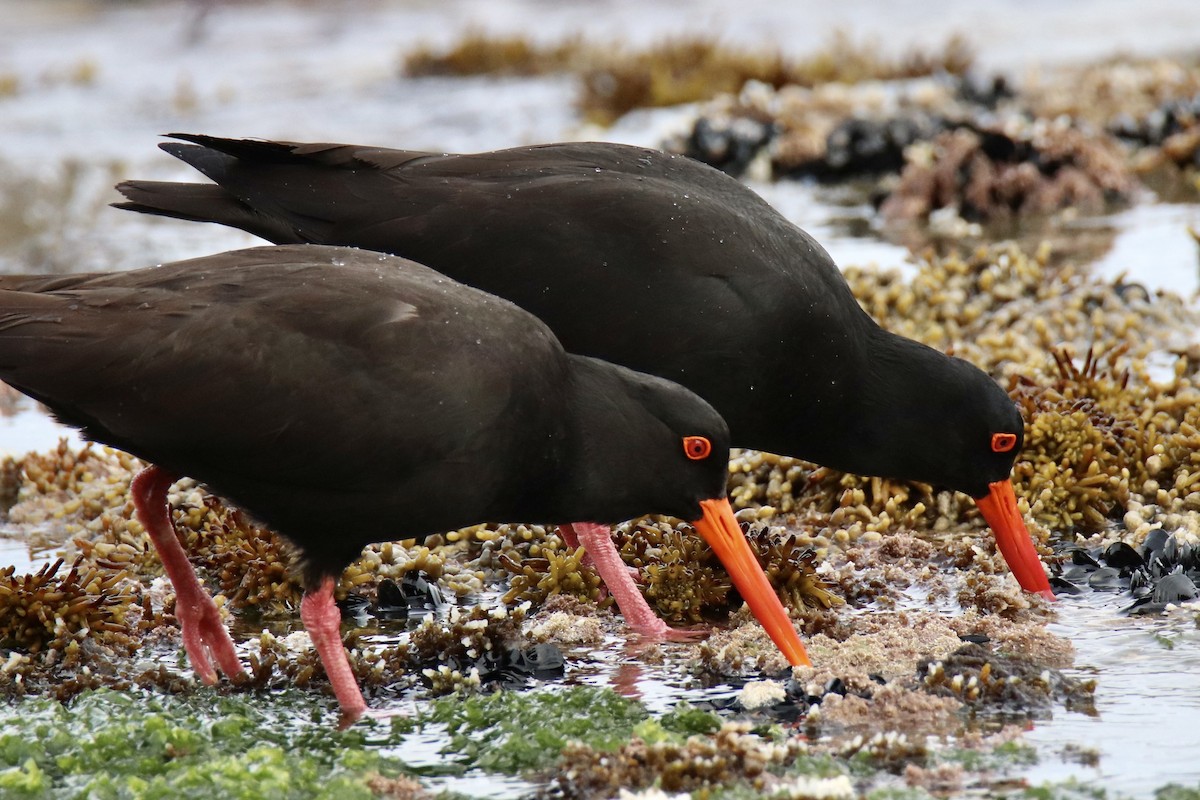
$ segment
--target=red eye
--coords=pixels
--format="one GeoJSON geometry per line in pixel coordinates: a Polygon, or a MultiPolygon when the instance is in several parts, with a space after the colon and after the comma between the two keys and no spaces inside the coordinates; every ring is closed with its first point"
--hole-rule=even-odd
{"type": "Polygon", "coordinates": [[[683,439],[684,452],[690,460],[701,460],[706,458],[710,455],[712,448],[711,442],[707,438],[700,436],[688,436],[683,439]]]}
{"type": "Polygon", "coordinates": [[[993,451],[998,453],[1009,452],[1015,447],[1017,440],[1016,434],[1010,433],[993,433],[991,441],[991,447],[993,451]]]}

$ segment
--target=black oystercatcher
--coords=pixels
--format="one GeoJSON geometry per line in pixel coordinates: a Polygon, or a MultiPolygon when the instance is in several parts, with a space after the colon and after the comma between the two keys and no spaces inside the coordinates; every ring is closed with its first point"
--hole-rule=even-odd
{"type": "Polygon", "coordinates": [[[119,185],[128,209],[237,227],[276,243],[305,242],[351,245],[411,257],[454,278],[511,300],[546,321],[568,351],[591,355],[680,382],[712,403],[729,423],[734,445],[796,456],[857,474],[916,480],[962,491],[976,499],[1007,561],[1024,589],[1053,595],[1016,503],[1008,476],[1023,439],[1023,422],[1013,403],[994,381],[973,365],[881,329],[858,305],[837,267],[818,244],[741,183],[701,163],[653,150],[606,143],[552,144],[468,155],[442,155],[349,145],[270,142],[171,134],[195,144],[165,143],[160,147],[204,173],[218,185],[130,181],[119,185]]]}
{"type": "Polygon", "coordinates": [[[341,617],[333,601],[334,580],[368,542],[425,535],[486,521],[526,520],[611,522],[653,512],[690,519],[720,557],[751,608],[793,664],[808,663],[799,639],[739,529],[725,498],[729,436],[725,423],[707,403],[678,385],[585,356],[566,354],[547,326],[517,307],[402,258],[347,248],[290,245],[238,251],[136,271],[94,275],[0,277],[0,379],[43,403],[89,438],[124,449],[155,464],[136,476],[132,488],[137,515],[155,543],[177,594],[177,613],[192,666],[206,683],[217,679],[206,650],[231,678],[242,673],[240,662],[211,597],[201,588],[171,525],[165,494],[177,475],[187,475],[204,482],[289,538],[303,553],[305,590],[301,613],[348,720],[366,709],[337,634],[341,617]]]}

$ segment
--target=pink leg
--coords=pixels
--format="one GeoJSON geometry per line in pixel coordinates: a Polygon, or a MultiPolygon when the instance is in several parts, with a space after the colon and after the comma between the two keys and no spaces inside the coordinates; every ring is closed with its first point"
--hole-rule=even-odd
{"type": "MultiPolygon", "coordinates": [[[[580,541],[579,537],[573,525],[569,523],[565,523],[557,526],[558,533],[563,539],[567,547],[574,549],[579,547],[580,541]]],[[[625,566],[625,568],[636,584],[639,575],[637,567],[625,566]]],[[[595,563],[589,551],[585,550],[584,556],[581,562],[587,565],[594,565],[595,563]]],[[[585,525],[588,523],[580,523],[580,525],[585,525]]]]}
{"type": "Polygon", "coordinates": [[[574,523],[570,526],[593,560],[596,568],[629,626],[638,634],[658,639],[690,640],[707,634],[703,632],[673,629],[660,619],[648,605],[637,587],[611,539],[611,532],[609,526],[593,523],[574,523]]]}
{"type": "Polygon", "coordinates": [[[154,465],[138,473],[131,483],[131,492],[137,517],[153,542],[176,593],[176,615],[181,627],[184,645],[193,669],[203,682],[210,685],[216,682],[217,677],[210,655],[214,658],[222,671],[232,679],[239,679],[245,674],[232,641],[222,622],[216,604],[200,583],[175,532],[168,509],[167,492],[175,477],[154,465]]]}
{"type": "MultiPolygon", "coordinates": [[[[563,539],[567,547],[574,549],[579,546],[579,538],[572,525],[568,523],[557,525],[558,533],[563,539]]],[[[585,555],[590,561],[590,556],[585,555]]]]}
{"type": "Polygon", "coordinates": [[[313,641],[342,710],[342,726],[347,725],[363,715],[367,708],[366,704],[352,672],[341,641],[340,632],[341,614],[334,601],[334,579],[326,577],[316,589],[306,591],[301,604],[301,620],[313,641]]]}

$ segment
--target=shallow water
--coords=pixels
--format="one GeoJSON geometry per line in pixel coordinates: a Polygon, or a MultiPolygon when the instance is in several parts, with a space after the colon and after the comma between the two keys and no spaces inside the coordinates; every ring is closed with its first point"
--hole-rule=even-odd
{"type": "Polygon", "coordinates": [[[1027,774],[1032,781],[1063,779],[1070,776],[1134,796],[1147,794],[1149,789],[1171,781],[1193,786],[1200,782],[1200,762],[1191,756],[1200,750],[1200,692],[1195,677],[1200,674],[1200,631],[1197,627],[1200,611],[1195,605],[1184,606],[1158,618],[1123,617],[1118,611],[1130,603],[1129,597],[1103,593],[1086,593],[1059,597],[1057,622],[1047,627],[1072,641],[1077,649],[1076,668],[1065,672],[1078,677],[1091,677],[1099,681],[1095,697],[1096,717],[1058,710],[1050,723],[1037,723],[1025,738],[1038,745],[1043,760],[1027,774]],[[1099,751],[1099,764],[1091,768],[1058,756],[1066,742],[1099,751]]]}
{"type": "MultiPolygon", "coordinates": [[[[782,43],[796,54],[816,49],[839,27],[899,51],[915,42],[938,44],[951,32],[966,31],[977,44],[983,65],[1013,70],[1128,51],[1161,52],[1196,44],[1200,6],[1192,0],[1156,0],[1133,7],[1120,0],[1081,4],[1064,1],[1036,4],[1007,0],[963,4],[942,0],[880,4],[864,1],[798,5],[751,0],[735,4],[706,0],[682,15],[666,0],[547,3],[530,0],[389,3],[348,0],[330,5],[217,4],[189,45],[192,5],[0,0],[0,76],[14,75],[19,89],[0,104],[0,271],[109,269],[139,266],[259,243],[250,236],[223,228],[151,219],[105,208],[118,198],[110,186],[123,177],[194,180],[195,175],[155,149],[159,134],[176,129],[228,135],[388,144],[412,148],[475,150],[570,138],[599,138],[653,145],[690,120],[686,108],[632,114],[608,131],[581,125],[571,108],[576,88],[569,78],[400,80],[396,67],[400,54],[420,41],[447,42],[471,24],[497,31],[527,31],[536,19],[536,35],[547,40],[578,31],[643,43],[683,30],[716,32],[734,41],[782,43]]],[[[1193,609],[1151,619],[1119,616],[1124,600],[1108,594],[1061,598],[1053,630],[1071,639],[1079,652],[1074,673],[1097,678],[1096,717],[1057,709],[1052,719],[1035,723],[1026,738],[1038,746],[1042,761],[1021,773],[1032,783],[1074,777],[1139,797],[1170,780],[1195,785],[1200,779],[1195,753],[1200,752],[1200,636],[1193,609]],[[1060,754],[1069,743],[1100,752],[1094,768],[1060,754]]],[[[1200,259],[1186,227],[1200,228],[1200,206],[1147,202],[1122,213],[1073,222],[1077,229],[1112,228],[1117,236],[1097,264],[1099,272],[1194,296],[1200,288],[1200,259]]],[[[822,242],[840,264],[904,268],[907,250],[873,233],[866,209],[832,202],[827,192],[804,183],[756,184],[755,189],[822,242]]],[[[733,687],[700,687],[673,669],[646,664],[624,640],[611,637],[606,647],[572,661],[569,679],[613,688],[662,712],[681,699],[710,700],[733,693],[733,687]]],[[[14,416],[0,418],[0,454],[51,448],[65,431],[28,403],[14,416]]],[[[531,785],[497,775],[427,778],[428,785],[483,797],[519,797],[531,785]]],[[[413,765],[438,766],[438,737],[407,738],[402,756],[413,765]]],[[[22,542],[0,537],[0,565],[37,568],[22,542]]]]}

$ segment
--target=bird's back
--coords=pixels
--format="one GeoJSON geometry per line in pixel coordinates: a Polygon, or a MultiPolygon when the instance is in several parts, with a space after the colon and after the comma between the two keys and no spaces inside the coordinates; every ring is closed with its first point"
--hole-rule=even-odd
{"type": "Polygon", "coordinates": [[[187,136],[194,144],[168,143],[163,148],[204,172],[217,186],[130,181],[119,186],[134,210],[231,224],[274,241],[346,244],[408,256],[465,283],[509,299],[545,321],[568,351],[590,355],[680,382],[713,403],[728,419],[738,444],[803,455],[810,448],[804,440],[854,398],[865,332],[875,326],[858,306],[833,262],[817,243],[738,181],[695,161],[649,149],[604,143],[565,143],[463,155],[442,155],[348,145],[262,142],[187,136]],[[828,402],[806,390],[818,382],[847,387],[844,401],[828,402]]]}
{"type": "Polygon", "coordinates": [[[241,251],[132,272],[60,277],[6,277],[0,280],[0,378],[44,402],[64,421],[82,428],[88,437],[116,446],[173,471],[200,479],[289,534],[321,528],[356,553],[366,542],[443,530],[478,521],[512,488],[505,483],[513,472],[477,469],[496,460],[526,459],[512,468],[534,478],[546,453],[528,445],[554,435],[556,386],[562,379],[566,356],[547,329],[523,311],[404,259],[341,248],[285,247],[241,251]],[[453,503],[425,502],[449,485],[456,486],[453,503]]]}

